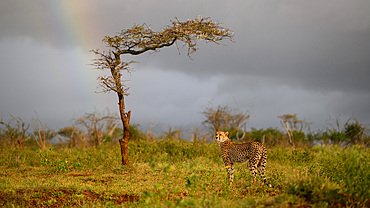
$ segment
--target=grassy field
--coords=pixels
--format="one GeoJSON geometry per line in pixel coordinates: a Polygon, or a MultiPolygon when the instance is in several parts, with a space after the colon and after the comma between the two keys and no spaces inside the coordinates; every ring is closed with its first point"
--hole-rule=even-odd
{"type": "Polygon", "coordinates": [[[220,156],[218,145],[214,143],[192,142],[169,140],[149,142],[131,142],[129,146],[130,154],[130,166],[121,166],[120,149],[118,145],[107,145],[96,148],[78,149],[61,148],[55,150],[52,146],[46,150],[32,149],[28,148],[23,150],[15,148],[1,149],[0,158],[0,206],[5,207],[258,207],[262,206],[285,207],[370,207],[370,152],[368,148],[354,146],[344,149],[337,146],[331,146],[295,149],[276,147],[268,147],[268,155],[266,177],[272,188],[253,186],[251,175],[245,164],[237,164],[233,187],[228,186],[227,174],[220,156]]]}

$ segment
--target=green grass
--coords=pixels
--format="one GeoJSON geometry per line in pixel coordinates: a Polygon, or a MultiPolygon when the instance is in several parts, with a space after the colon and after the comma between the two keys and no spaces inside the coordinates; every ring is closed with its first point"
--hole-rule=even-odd
{"type": "Polygon", "coordinates": [[[121,166],[120,149],[118,145],[107,145],[96,148],[78,149],[58,149],[50,148],[46,150],[18,149],[2,149],[0,155],[0,206],[9,207],[152,207],[255,207],[263,206],[284,207],[298,206],[309,207],[366,207],[370,206],[370,166],[369,162],[370,150],[356,146],[345,149],[336,146],[318,147],[294,150],[280,147],[268,148],[268,158],[266,174],[268,182],[274,187],[265,187],[253,186],[252,177],[245,164],[236,164],[234,183],[231,188],[228,184],[227,174],[220,156],[218,145],[214,143],[192,142],[167,140],[151,142],[133,142],[129,144],[130,158],[130,166],[121,166]]]}

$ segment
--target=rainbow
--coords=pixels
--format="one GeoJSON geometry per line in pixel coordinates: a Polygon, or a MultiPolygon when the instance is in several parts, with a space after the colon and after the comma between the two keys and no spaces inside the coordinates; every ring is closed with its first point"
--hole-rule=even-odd
{"type": "Polygon", "coordinates": [[[92,19],[92,15],[88,15],[94,13],[95,9],[90,2],[81,0],[77,1],[71,0],[69,1],[44,1],[41,6],[45,10],[48,17],[44,22],[47,28],[51,29],[50,34],[56,35],[57,39],[69,44],[82,46],[84,48],[90,48],[93,41],[94,43],[95,33],[97,35],[95,22],[98,20],[92,19]]]}
{"type": "Polygon", "coordinates": [[[68,80],[73,81],[69,83],[77,95],[80,102],[89,102],[92,107],[90,108],[96,108],[98,104],[104,102],[102,99],[97,99],[102,96],[96,95],[96,74],[90,70],[94,67],[89,65],[94,57],[94,55],[88,51],[97,48],[101,43],[100,41],[103,37],[96,37],[100,34],[97,30],[96,23],[97,20],[92,17],[96,9],[93,6],[90,2],[82,0],[75,1],[73,0],[59,1],[50,0],[46,1],[41,1],[38,7],[46,17],[43,21],[46,37],[44,37],[47,42],[55,44],[57,48],[62,47],[68,50],[68,56],[61,59],[67,62],[62,64],[67,66],[65,70],[57,72],[57,76],[68,76],[68,80]]]}

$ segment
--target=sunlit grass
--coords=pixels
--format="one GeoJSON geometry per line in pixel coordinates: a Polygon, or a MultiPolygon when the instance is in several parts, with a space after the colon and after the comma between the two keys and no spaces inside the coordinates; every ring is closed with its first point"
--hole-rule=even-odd
{"type": "Polygon", "coordinates": [[[369,205],[369,196],[370,166],[369,161],[370,153],[368,149],[356,146],[345,149],[334,146],[295,150],[280,147],[268,148],[268,159],[266,171],[266,177],[272,188],[253,186],[253,180],[246,163],[235,165],[235,175],[233,187],[229,186],[227,175],[216,144],[167,140],[159,142],[131,142],[130,147],[131,164],[125,167],[120,164],[120,151],[119,146],[102,146],[97,148],[77,149],[57,149],[37,150],[3,149],[0,154],[0,206],[10,207],[15,206],[33,207],[37,206],[94,207],[121,206],[144,207],[148,206],[169,207],[208,207],[284,206],[345,206],[364,207],[369,205]]]}

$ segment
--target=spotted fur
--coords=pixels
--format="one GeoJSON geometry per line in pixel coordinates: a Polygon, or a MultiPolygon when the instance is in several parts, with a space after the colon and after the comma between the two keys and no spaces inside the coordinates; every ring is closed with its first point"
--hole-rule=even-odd
{"type": "Polygon", "coordinates": [[[258,172],[261,177],[261,185],[265,184],[267,185],[266,179],[264,175],[266,164],[267,156],[267,152],[265,147],[260,143],[256,142],[236,143],[232,141],[228,138],[228,132],[218,131],[215,136],[215,138],[219,145],[221,150],[221,155],[225,165],[226,170],[227,168],[230,185],[233,183],[233,179],[234,163],[239,162],[237,163],[249,162],[249,167],[254,179],[254,186],[256,183],[256,176],[258,172]]]}

